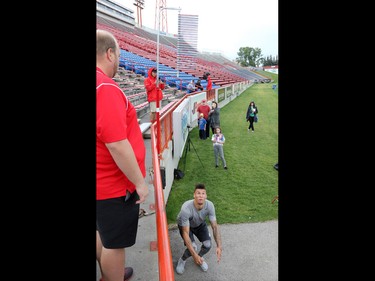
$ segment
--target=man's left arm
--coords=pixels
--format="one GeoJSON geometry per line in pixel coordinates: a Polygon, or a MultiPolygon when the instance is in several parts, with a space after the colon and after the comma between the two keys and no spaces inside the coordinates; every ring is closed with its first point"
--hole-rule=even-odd
{"type": "Polygon", "coordinates": [[[216,253],[217,257],[217,262],[220,262],[222,251],[222,246],[221,235],[219,229],[219,227],[216,220],[215,221],[211,221],[211,226],[213,231],[213,235],[216,243],[217,245],[216,253]]]}

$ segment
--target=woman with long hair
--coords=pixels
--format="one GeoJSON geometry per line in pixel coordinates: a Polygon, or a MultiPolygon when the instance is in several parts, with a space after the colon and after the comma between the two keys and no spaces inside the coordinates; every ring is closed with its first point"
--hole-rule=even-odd
{"type": "Polygon", "coordinates": [[[251,101],[248,107],[246,115],[246,119],[249,123],[250,122],[248,129],[248,132],[250,132],[250,128],[254,133],[254,119],[256,116],[256,115],[258,112],[257,106],[256,106],[254,101],[251,101]]]}
{"type": "Polygon", "coordinates": [[[220,108],[218,108],[218,105],[216,101],[212,101],[211,108],[210,113],[209,111],[210,126],[212,130],[212,134],[215,134],[215,129],[218,127],[220,127],[220,108]]]}

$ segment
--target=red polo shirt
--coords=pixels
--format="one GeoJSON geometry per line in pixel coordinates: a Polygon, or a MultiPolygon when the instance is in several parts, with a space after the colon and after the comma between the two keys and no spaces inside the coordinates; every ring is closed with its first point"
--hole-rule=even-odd
{"type": "Polygon", "coordinates": [[[123,92],[111,78],[104,74],[102,70],[97,67],[96,82],[96,199],[99,200],[118,197],[126,195],[128,189],[131,193],[135,191],[135,186],[124,174],[117,166],[105,144],[126,139],[130,142],[134,151],[139,166],[144,177],[145,175],[145,159],[146,151],[142,134],[137,119],[137,115],[134,107],[129,101],[123,92]]]}
{"type": "Polygon", "coordinates": [[[208,118],[209,113],[211,109],[209,105],[205,104],[204,105],[202,104],[198,106],[197,111],[197,112],[202,113],[203,113],[205,119],[207,120],[208,118]]]}

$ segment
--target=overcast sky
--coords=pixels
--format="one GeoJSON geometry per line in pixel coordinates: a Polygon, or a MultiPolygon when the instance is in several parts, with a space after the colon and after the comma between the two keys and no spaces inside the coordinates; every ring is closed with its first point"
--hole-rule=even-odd
{"type": "MultiPolygon", "coordinates": [[[[207,0],[164,0],[166,7],[181,8],[180,14],[198,15],[198,51],[219,52],[231,60],[236,58],[240,47],[246,47],[261,48],[263,56],[278,56],[278,0],[231,0],[227,1],[207,0]]],[[[144,8],[142,11],[142,25],[156,30],[155,23],[155,11],[156,3],[162,3],[162,0],[145,0],[144,8]]],[[[165,10],[167,13],[168,33],[178,34],[178,11],[172,10],[165,10]]],[[[138,22],[137,15],[137,7],[133,4],[136,0],[113,0],[124,6],[133,10],[136,22],[138,22]]]]}

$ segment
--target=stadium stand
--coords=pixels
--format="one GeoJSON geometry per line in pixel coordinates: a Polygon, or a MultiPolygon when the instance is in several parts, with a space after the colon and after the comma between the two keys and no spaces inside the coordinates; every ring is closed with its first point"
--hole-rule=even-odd
{"type": "MultiPolygon", "coordinates": [[[[167,84],[178,89],[186,92],[186,87],[190,80],[200,78],[204,88],[208,82],[201,77],[204,72],[210,72],[214,88],[239,82],[250,80],[256,82],[269,82],[268,78],[242,67],[220,55],[212,54],[199,54],[197,58],[190,58],[194,63],[186,65],[177,70],[177,38],[169,37],[165,35],[159,35],[159,63],[160,71],[167,84]]],[[[121,57],[122,64],[125,68],[137,74],[146,75],[148,67],[155,66],[156,64],[157,35],[151,32],[136,26],[132,27],[120,24],[111,20],[102,18],[97,14],[97,28],[105,29],[113,33],[118,40],[122,50],[121,57]]],[[[184,61],[189,61],[185,57],[184,61]]]]}

